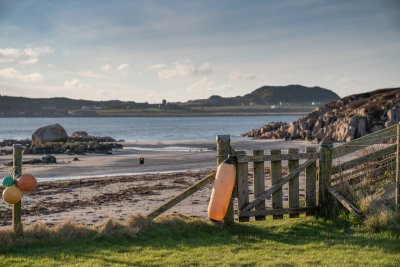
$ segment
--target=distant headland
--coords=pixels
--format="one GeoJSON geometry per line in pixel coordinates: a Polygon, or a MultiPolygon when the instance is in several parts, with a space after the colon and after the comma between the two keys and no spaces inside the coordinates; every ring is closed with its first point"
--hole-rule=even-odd
{"type": "Polygon", "coordinates": [[[338,95],[330,90],[319,87],[308,87],[300,85],[289,85],[285,86],[263,86],[244,96],[228,97],[224,97],[213,95],[206,99],[191,100],[186,102],[169,102],[165,100],[158,104],[142,103],[131,101],[122,101],[118,100],[100,101],[70,99],[62,97],[52,98],[33,98],[6,96],[0,96],[0,117],[99,117],[162,116],[213,116],[236,115],[303,115],[313,110],[317,107],[334,100],[339,99],[338,95]]]}

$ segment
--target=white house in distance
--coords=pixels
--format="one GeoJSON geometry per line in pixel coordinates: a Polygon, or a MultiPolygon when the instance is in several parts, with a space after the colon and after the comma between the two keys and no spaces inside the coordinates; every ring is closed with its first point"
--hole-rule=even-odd
{"type": "Polygon", "coordinates": [[[83,106],[82,105],[81,110],[100,110],[104,108],[102,106],[98,106],[94,105],[92,106],[83,106]]]}

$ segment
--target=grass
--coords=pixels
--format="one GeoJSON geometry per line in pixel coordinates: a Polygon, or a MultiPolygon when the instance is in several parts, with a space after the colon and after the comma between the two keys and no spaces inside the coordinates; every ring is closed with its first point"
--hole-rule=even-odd
{"type": "Polygon", "coordinates": [[[168,116],[201,116],[246,115],[305,115],[316,108],[313,106],[286,106],[275,109],[272,109],[265,105],[258,105],[254,106],[217,106],[195,107],[189,110],[161,110],[153,108],[143,109],[112,109],[96,110],[96,116],[168,116]]]}
{"type": "Polygon", "coordinates": [[[102,235],[94,234],[68,241],[42,241],[21,246],[5,247],[0,247],[0,266],[121,266],[291,266],[400,266],[400,239],[394,232],[384,232],[377,234],[372,234],[357,232],[347,224],[336,224],[332,222],[307,218],[276,220],[270,220],[246,223],[236,223],[233,227],[220,228],[204,220],[174,216],[161,217],[157,222],[148,223],[135,237],[121,234],[111,235],[102,235]]]}

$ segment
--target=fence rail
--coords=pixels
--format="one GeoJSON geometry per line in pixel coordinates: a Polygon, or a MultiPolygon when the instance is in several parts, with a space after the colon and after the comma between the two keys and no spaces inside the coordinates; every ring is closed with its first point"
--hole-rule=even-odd
{"type": "Polygon", "coordinates": [[[398,125],[395,125],[359,138],[349,142],[336,146],[332,151],[332,159],[339,158],[348,154],[353,153],[368,146],[379,144],[382,144],[386,142],[390,139],[395,139],[397,135],[397,131],[398,125]]]}

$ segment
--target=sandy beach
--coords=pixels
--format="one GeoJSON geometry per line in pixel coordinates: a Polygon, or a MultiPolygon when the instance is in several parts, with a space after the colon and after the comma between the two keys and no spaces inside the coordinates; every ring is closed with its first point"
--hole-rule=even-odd
{"type": "MultiPolygon", "coordinates": [[[[44,221],[48,224],[55,224],[65,220],[71,220],[88,224],[95,224],[105,218],[111,216],[117,219],[122,219],[133,213],[148,213],[202,178],[215,169],[216,161],[215,141],[190,141],[170,142],[138,142],[124,143],[124,149],[113,151],[112,155],[89,154],[83,155],[56,155],[58,164],[49,164],[23,165],[23,173],[33,173],[39,180],[39,186],[35,192],[23,195],[23,223],[28,224],[39,221],[44,221]],[[144,165],[139,164],[139,157],[144,157],[144,165]]],[[[178,212],[187,215],[205,217],[212,184],[210,184],[167,212],[178,212]]],[[[294,147],[302,149],[313,144],[304,141],[240,140],[233,140],[232,145],[236,150],[271,149],[286,149],[294,147]]],[[[0,225],[9,225],[11,216],[11,206],[1,200],[0,205],[1,212],[0,225]]],[[[5,166],[4,163],[11,161],[12,156],[0,156],[0,174],[4,176],[11,173],[12,167],[5,166]]],[[[28,160],[42,157],[42,155],[26,155],[23,160],[28,160]]],[[[304,184],[302,175],[300,181],[300,198],[302,198],[304,184]]],[[[266,165],[266,187],[271,186],[268,177],[269,169],[266,165]]],[[[252,168],[250,164],[249,172],[251,177],[252,168]]],[[[287,199],[284,195],[284,205],[287,199]]],[[[288,189],[284,187],[284,194],[288,189]]],[[[271,204],[267,201],[267,206],[271,204]]]]}

